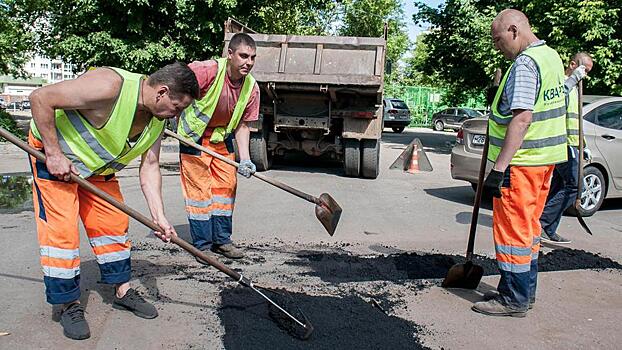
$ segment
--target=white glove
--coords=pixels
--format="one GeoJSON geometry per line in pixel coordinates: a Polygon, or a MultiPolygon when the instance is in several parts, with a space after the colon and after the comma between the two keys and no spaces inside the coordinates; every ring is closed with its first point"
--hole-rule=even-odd
{"type": "Polygon", "coordinates": [[[576,86],[577,86],[579,81],[580,81],[587,76],[586,68],[584,65],[580,65],[582,66],[577,67],[565,81],[564,86],[565,84],[566,90],[566,91],[570,91],[576,86]]]}
{"type": "Polygon", "coordinates": [[[590,149],[586,147],[583,150],[583,159],[588,162],[591,162],[592,160],[592,153],[590,149]]]}
{"type": "Polygon", "coordinates": [[[239,166],[237,172],[243,176],[247,178],[250,178],[252,174],[256,172],[256,166],[251,162],[253,161],[246,159],[248,160],[242,160],[239,164],[239,166]]]}

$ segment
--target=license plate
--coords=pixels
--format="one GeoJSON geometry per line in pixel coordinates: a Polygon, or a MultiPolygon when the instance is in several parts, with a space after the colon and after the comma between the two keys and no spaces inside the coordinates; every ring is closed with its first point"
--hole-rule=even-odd
{"type": "Polygon", "coordinates": [[[485,143],[486,136],[484,135],[474,135],[473,138],[472,143],[475,145],[484,145],[485,143]]]}

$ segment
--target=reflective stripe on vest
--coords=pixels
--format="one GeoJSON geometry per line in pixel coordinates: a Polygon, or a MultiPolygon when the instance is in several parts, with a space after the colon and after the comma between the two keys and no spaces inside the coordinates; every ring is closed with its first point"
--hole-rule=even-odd
{"type": "MultiPolygon", "coordinates": [[[[566,108],[564,84],[565,77],[562,63],[557,52],[545,45],[527,48],[522,54],[531,57],[539,68],[541,84],[534,107],[532,120],[520,148],[511,160],[510,164],[524,166],[534,166],[560,163],[567,160],[566,143],[567,139],[566,130],[566,108]]],[[[489,135],[489,144],[488,159],[495,162],[504,143],[507,128],[512,118],[512,114],[508,115],[501,114],[499,110],[501,99],[511,68],[506,73],[499,87],[492,105],[492,114],[488,121],[489,135]]]]}
{"type": "MultiPolygon", "coordinates": [[[[224,84],[226,72],[227,62],[227,58],[221,58],[216,60],[218,64],[218,69],[216,77],[206,94],[201,100],[195,101],[181,113],[177,131],[181,135],[187,137],[198,143],[204,132],[214,112],[219,101],[224,84]]],[[[211,143],[217,143],[221,142],[237,128],[252,93],[255,82],[254,77],[249,73],[244,79],[243,85],[232,115],[227,127],[216,127],[213,131],[210,140],[211,143]]]]}
{"type": "Polygon", "coordinates": [[[578,108],[578,91],[576,87],[569,92],[568,97],[568,103],[566,120],[567,136],[567,141],[568,145],[578,147],[579,145],[579,131],[578,108]]]}
{"type": "MultiPolygon", "coordinates": [[[[78,170],[81,176],[85,178],[94,175],[108,175],[123,169],[132,160],[147,151],[157,140],[164,128],[164,122],[156,118],[152,118],[132,147],[129,143],[128,138],[136,112],[141,83],[143,75],[128,72],[121,69],[109,67],[122,77],[123,81],[118,97],[108,119],[102,128],[94,128],[77,110],[55,110],[55,121],[58,140],[62,151],[78,170]]],[[[41,139],[40,134],[33,120],[31,120],[31,130],[36,138],[41,139]]]]}

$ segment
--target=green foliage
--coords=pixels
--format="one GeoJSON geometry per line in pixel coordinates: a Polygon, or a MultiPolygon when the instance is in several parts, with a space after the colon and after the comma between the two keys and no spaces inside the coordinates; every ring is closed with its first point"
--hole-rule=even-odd
{"type": "MultiPolygon", "coordinates": [[[[23,131],[19,129],[15,121],[11,116],[11,115],[3,110],[0,110],[0,127],[1,127],[12,133],[23,140],[26,140],[26,136],[23,131]]],[[[6,141],[4,138],[0,137],[0,141],[2,142],[6,141]]]]}
{"type": "Polygon", "coordinates": [[[26,176],[0,176],[0,209],[18,209],[31,197],[31,187],[30,178],[26,176]]]}
{"type": "MultiPolygon", "coordinates": [[[[398,68],[397,64],[410,47],[410,42],[405,28],[404,15],[401,2],[398,0],[348,0],[342,2],[342,20],[343,24],[338,34],[348,36],[379,37],[383,36],[384,27],[384,23],[387,23],[388,27],[386,60],[391,62],[395,68],[398,68]]],[[[385,81],[394,81],[400,73],[399,70],[395,69],[395,73],[385,75],[385,81]]]]}
{"type": "Polygon", "coordinates": [[[434,85],[446,87],[448,91],[447,98],[453,104],[465,100],[466,96],[480,92],[489,84],[497,67],[507,68],[511,64],[495,51],[490,35],[490,26],[497,13],[505,8],[516,8],[526,13],[536,35],[558,51],[565,62],[577,51],[586,51],[594,56],[595,66],[586,85],[586,92],[593,94],[622,94],[622,16],[620,12],[622,0],[603,1],[599,0],[544,0],[536,2],[524,0],[512,1],[469,0],[447,0],[444,6],[434,9],[421,2],[416,2],[415,7],[419,10],[414,16],[415,23],[430,23],[432,28],[417,44],[424,47],[414,49],[418,56],[412,60],[410,76],[423,75],[429,77],[434,85]]]}
{"type": "Polygon", "coordinates": [[[90,66],[114,66],[137,72],[149,73],[166,64],[176,60],[186,62],[206,59],[222,54],[223,24],[228,17],[235,17],[259,32],[299,34],[321,34],[327,29],[323,19],[332,9],[332,2],[327,0],[298,0],[294,1],[278,0],[212,0],[208,1],[190,0],[165,1],[145,0],[58,0],[48,1],[43,12],[39,12],[40,18],[46,18],[47,27],[39,31],[41,48],[50,57],[61,57],[76,64],[76,69],[81,70],[90,66]]]}
{"type": "Polygon", "coordinates": [[[0,1],[0,75],[10,75],[25,77],[25,73],[23,70],[23,65],[28,59],[28,54],[32,47],[33,34],[28,29],[29,23],[23,21],[17,15],[20,1],[0,1]]]}

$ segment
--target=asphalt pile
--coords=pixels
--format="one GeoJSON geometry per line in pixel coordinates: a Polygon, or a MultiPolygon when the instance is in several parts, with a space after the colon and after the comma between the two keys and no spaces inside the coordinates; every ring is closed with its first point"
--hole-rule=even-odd
{"type": "Polygon", "coordinates": [[[224,289],[221,293],[222,306],[217,311],[225,331],[223,342],[225,349],[248,349],[259,348],[282,349],[426,349],[419,340],[419,336],[424,329],[411,322],[395,316],[388,315],[378,308],[355,295],[347,295],[342,298],[329,296],[315,296],[299,293],[290,293],[291,300],[288,306],[295,304],[309,320],[314,327],[314,332],[308,340],[301,340],[291,336],[283,327],[271,318],[267,302],[247,288],[240,287],[224,289]]]}
{"type": "MultiPolygon", "coordinates": [[[[464,256],[458,255],[411,253],[392,254],[387,256],[358,256],[341,253],[307,252],[298,255],[298,259],[287,261],[286,264],[309,267],[311,272],[303,272],[303,274],[319,277],[325,282],[336,283],[371,281],[390,281],[396,283],[420,279],[441,279],[445,277],[449,268],[455,264],[463,264],[466,260],[464,256]]],[[[583,250],[562,249],[550,252],[546,254],[540,252],[539,263],[539,272],[589,269],[604,269],[608,268],[622,270],[622,265],[608,258],[583,250]]],[[[474,259],[474,263],[483,267],[485,276],[499,274],[496,260],[488,257],[476,255],[474,259]]]]}

